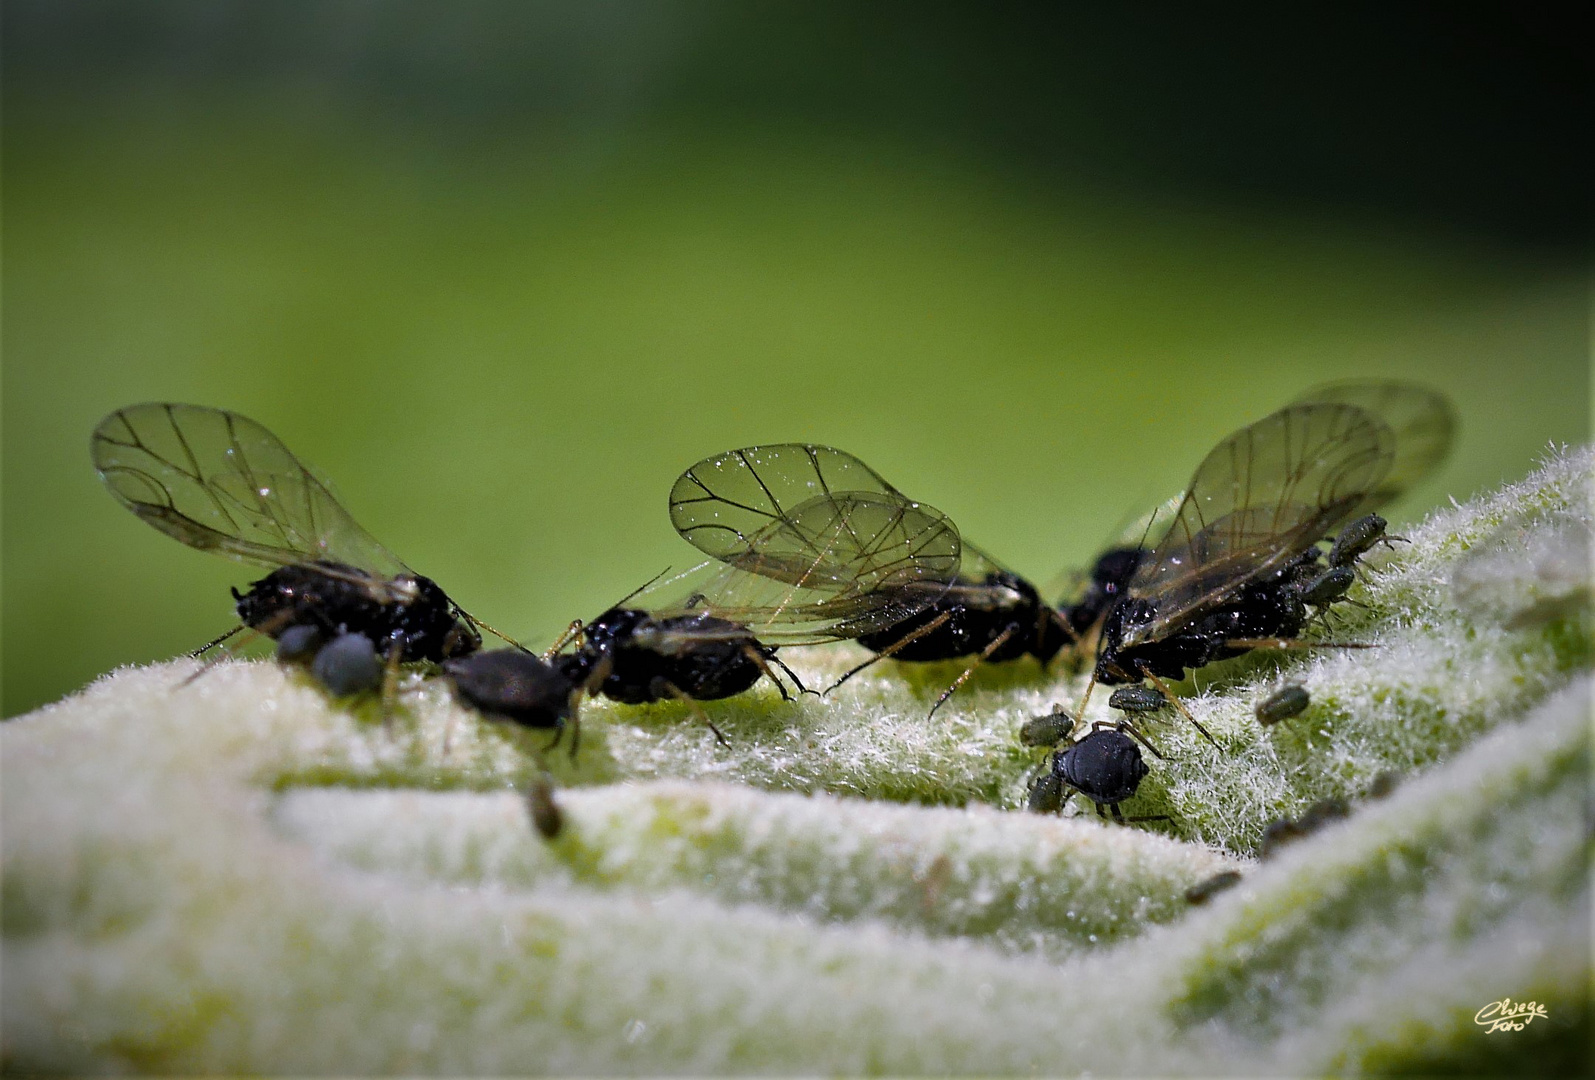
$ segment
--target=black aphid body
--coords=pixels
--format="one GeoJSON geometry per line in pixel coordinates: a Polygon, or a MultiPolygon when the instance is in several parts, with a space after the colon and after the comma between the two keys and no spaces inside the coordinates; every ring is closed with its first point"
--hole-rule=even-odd
{"type": "Polygon", "coordinates": [[[1339,383],[1310,390],[1297,401],[1229,435],[1208,453],[1196,470],[1162,535],[1143,557],[1104,618],[1095,676],[1107,684],[1138,682],[1147,675],[1182,679],[1186,670],[1236,656],[1258,646],[1299,644],[1310,595],[1320,610],[1344,595],[1344,575],[1324,573],[1330,567],[1348,567],[1383,536],[1384,519],[1367,511],[1394,498],[1444,460],[1455,429],[1453,410],[1443,396],[1415,384],[1375,380],[1339,383]],[[1327,564],[1317,544],[1339,527],[1327,564]]]}
{"type": "Polygon", "coordinates": [[[984,657],[988,662],[1001,662],[1032,654],[1044,664],[1051,660],[1070,640],[1033,585],[1010,571],[997,570],[985,575],[975,589],[960,589],[956,584],[947,595],[920,612],[884,630],[862,635],[856,639],[866,648],[879,653],[890,650],[893,658],[900,661],[938,661],[980,654],[1005,633],[1010,636],[984,657]],[[897,644],[920,628],[943,616],[945,623],[901,646],[897,644]]]}
{"type": "Polygon", "coordinates": [[[416,574],[383,579],[364,571],[328,560],[282,566],[252,584],[245,594],[233,589],[238,617],[246,625],[275,639],[294,626],[315,626],[329,639],[343,633],[358,633],[370,638],[384,655],[395,645],[400,649],[400,661],[440,661],[469,654],[481,646],[480,635],[460,617],[457,607],[431,579],[416,574]]]}
{"type": "Polygon", "coordinates": [[[1099,556],[1091,572],[1090,584],[1084,596],[1076,604],[1061,606],[1060,611],[1076,634],[1083,634],[1098,622],[1121,595],[1146,554],[1146,549],[1139,547],[1110,548],[1099,556]]]}
{"type": "Polygon", "coordinates": [[[1136,741],[1121,731],[1111,728],[1093,730],[1084,738],[1053,755],[1053,773],[1059,780],[1083,794],[1097,805],[1099,814],[1105,806],[1118,816],[1118,804],[1134,796],[1141,781],[1149,772],[1136,741]]]}
{"type": "Polygon", "coordinates": [[[586,683],[597,673],[605,676],[591,691],[626,704],[640,704],[683,697],[698,701],[726,698],[748,689],[766,672],[755,656],[769,662],[775,655],[774,648],[764,645],[744,626],[706,614],[657,617],[645,611],[616,607],[605,612],[584,628],[585,643],[577,652],[559,661],[565,675],[576,683],[586,683]]]}
{"type": "Polygon", "coordinates": [[[287,662],[306,663],[336,693],[374,686],[372,658],[380,657],[390,673],[398,662],[439,661],[472,653],[482,644],[476,625],[431,579],[413,573],[355,522],[324,484],[267,429],[241,414],[199,406],[155,402],[118,409],[102,419],[90,439],[91,459],[110,493],[141,520],[183,544],[271,570],[242,593],[231,590],[242,625],[197,651],[202,654],[246,627],[279,642],[278,656],[287,662]]]}
{"type": "Polygon", "coordinates": [[[443,671],[453,682],[460,698],[468,705],[486,714],[532,728],[560,730],[574,718],[574,697],[577,686],[558,665],[547,663],[537,656],[517,649],[502,649],[482,652],[444,662],[443,671]]]}
{"type": "Polygon", "coordinates": [[[1184,679],[1186,670],[1242,655],[1251,648],[1230,643],[1246,639],[1293,638],[1299,634],[1307,619],[1307,608],[1300,595],[1300,582],[1308,575],[1316,576],[1322,555],[1313,547],[1264,579],[1244,583],[1230,601],[1167,636],[1130,647],[1121,646],[1126,627],[1149,619],[1152,607],[1144,599],[1129,597],[1112,606],[1105,621],[1097,659],[1096,678],[1107,686],[1140,682],[1144,677],[1143,669],[1163,678],[1184,679]]]}

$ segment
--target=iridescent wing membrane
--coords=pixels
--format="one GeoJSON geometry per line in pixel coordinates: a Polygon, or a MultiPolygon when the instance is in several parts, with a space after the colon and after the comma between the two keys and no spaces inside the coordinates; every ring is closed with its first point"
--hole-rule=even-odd
{"type": "Polygon", "coordinates": [[[1233,434],[1218,445],[1198,467],[1168,531],[1130,581],[1127,594],[1146,602],[1142,619],[1125,622],[1124,648],[1161,638],[1230,599],[1241,586],[1281,566],[1328,535],[1380,491],[1396,456],[1396,437],[1384,420],[1355,405],[1323,402],[1288,406],[1233,434]]]}
{"type": "Polygon", "coordinates": [[[1357,510],[1368,513],[1390,502],[1435,470],[1451,451],[1457,425],[1454,409],[1443,395],[1417,384],[1383,380],[1354,380],[1326,384],[1309,390],[1296,400],[1296,404],[1319,402],[1357,406],[1378,418],[1390,428],[1395,439],[1395,452],[1389,471],[1357,510]]]}
{"type": "Polygon", "coordinates": [[[218,552],[244,562],[274,567],[321,560],[338,563],[388,579],[409,570],[353,520],[328,490],[276,437],[255,421],[229,411],[183,404],[147,403],[118,410],[103,418],[91,437],[91,454],[97,471],[110,492],[142,520],[190,547],[218,552]]]}
{"type": "Polygon", "coordinates": [[[908,499],[856,458],[826,446],[778,444],[741,449],[698,463],[681,476],[671,493],[671,517],[682,536],[724,564],[714,578],[683,604],[683,610],[706,611],[749,628],[771,644],[808,644],[855,637],[894,625],[934,604],[958,576],[962,546],[956,527],[938,510],[908,499]]]}

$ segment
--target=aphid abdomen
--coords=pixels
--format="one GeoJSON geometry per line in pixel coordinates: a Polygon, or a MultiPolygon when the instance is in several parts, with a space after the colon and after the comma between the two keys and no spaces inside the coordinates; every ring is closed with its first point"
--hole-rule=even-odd
{"type": "Polygon", "coordinates": [[[362,633],[374,640],[386,639],[387,619],[367,585],[342,575],[355,576],[358,572],[338,567],[339,576],[332,576],[312,564],[297,564],[279,568],[251,585],[249,591],[241,595],[235,592],[237,614],[244,624],[275,639],[292,626],[315,625],[331,636],[344,631],[362,633]]]}
{"type": "Polygon", "coordinates": [[[1114,805],[1133,797],[1141,781],[1149,771],[1134,740],[1117,730],[1098,730],[1054,756],[1054,770],[1063,781],[1080,791],[1099,806],[1114,805]]]}
{"type": "Polygon", "coordinates": [[[968,624],[972,613],[965,605],[942,601],[885,629],[858,636],[858,643],[873,652],[884,652],[890,649],[892,659],[910,662],[930,662],[955,658],[979,651],[984,646],[974,644],[977,636],[968,624]],[[942,625],[900,646],[900,642],[915,631],[946,615],[946,620],[942,625]]]}
{"type": "Polygon", "coordinates": [[[1300,592],[1300,598],[1304,604],[1316,607],[1325,606],[1343,598],[1356,579],[1355,570],[1349,566],[1336,566],[1304,583],[1300,592]]]}
{"type": "Polygon", "coordinates": [[[931,662],[981,654],[1002,636],[1007,637],[983,659],[994,664],[1034,654],[1045,664],[1069,641],[1031,584],[1009,573],[1001,572],[989,575],[979,584],[989,587],[991,596],[1008,598],[1003,602],[981,607],[963,598],[945,598],[923,611],[883,630],[857,637],[860,644],[874,652],[891,651],[892,659],[911,662],[931,662]],[[915,631],[945,615],[945,623],[905,644],[898,644],[915,631]]]}
{"type": "Polygon", "coordinates": [[[1053,746],[1071,734],[1076,722],[1059,707],[1051,713],[1033,718],[1025,723],[1020,729],[1019,738],[1022,744],[1035,747],[1044,746],[1053,746]]]}
{"type": "Polygon", "coordinates": [[[241,622],[275,639],[293,626],[314,625],[330,637],[342,633],[359,633],[371,639],[385,656],[394,640],[401,644],[400,661],[435,661],[468,654],[481,645],[479,636],[460,620],[452,603],[435,583],[426,577],[401,578],[402,589],[393,583],[338,564],[305,563],[282,567],[252,584],[248,592],[237,596],[237,611],[241,622]]]}
{"type": "Polygon", "coordinates": [[[696,700],[715,700],[732,696],[750,688],[763,676],[763,670],[745,651],[748,645],[763,651],[751,635],[743,641],[714,642],[697,648],[664,665],[665,678],[685,695],[696,700]]]}
{"type": "Polygon", "coordinates": [[[575,685],[561,668],[545,662],[536,656],[512,648],[477,653],[469,657],[447,661],[443,670],[452,680],[461,699],[481,712],[533,728],[562,728],[571,718],[571,702],[575,685]]]}
{"type": "Polygon", "coordinates": [[[587,640],[583,665],[589,669],[597,665],[597,657],[608,657],[610,670],[596,692],[625,704],[642,704],[684,696],[696,700],[713,700],[731,696],[750,688],[765,672],[749,653],[750,648],[766,658],[773,653],[745,629],[735,623],[705,615],[677,616],[657,619],[643,611],[611,608],[586,628],[587,640]]]}

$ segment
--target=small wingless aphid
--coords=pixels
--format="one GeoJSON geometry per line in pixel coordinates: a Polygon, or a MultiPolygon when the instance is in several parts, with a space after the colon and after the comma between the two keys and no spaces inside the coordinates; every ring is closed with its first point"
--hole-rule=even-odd
{"type": "Polygon", "coordinates": [[[480,648],[479,623],[456,605],[432,580],[410,570],[362,529],[324,486],[274,435],[252,419],[223,410],[185,404],[151,403],[119,409],[102,419],[90,439],[93,462],[108,490],[141,520],[187,545],[273,569],[242,593],[232,590],[241,625],[199,650],[201,654],[247,628],[277,641],[280,659],[309,663],[317,679],[338,695],[373,689],[401,663],[464,657],[480,648]]]}
{"type": "Polygon", "coordinates": [[[1226,870],[1217,873],[1186,890],[1185,897],[1187,902],[1193,905],[1204,905],[1212,896],[1235,886],[1242,880],[1242,875],[1238,871],[1226,870]]]}
{"type": "MultiPolygon", "coordinates": [[[[792,583],[797,576],[785,562],[745,558],[745,537],[794,506],[846,492],[909,502],[903,494],[856,457],[831,447],[807,444],[773,444],[733,450],[696,463],[679,478],[671,494],[671,516],[679,533],[703,552],[734,565],[792,583]]],[[[927,596],[926,582],[915,582],[919,601],[893,621],[853,627],[852,638],[878,655],[841,676],[830,690],[882,658],[921,663],[975,655],[977,663],[1011,660],[1030,653],[1046,664],[1072,637],[1065,621],[1041,599],[1035,587],[963,540],[953,576],[935,582],[935,595],[927,596]]],[[[972,664],[941,696],[931,710],[932,715],[974,671],[972,664]]]]}
{"type": "Polygon", "coordinates": [[[1037,747],[1054,747],[1071,734],[1075,726],[1075,721],[1061,708],[1055,708],[1051,713],[1033,718],[1022,725],[1019,734],[1020,742],[1026,746],[1037,747]]]}
{"type": "Polygon", "coordinates": [[[1361,510],[1389,501],[1434,468],[1449,450],[1455,424],[1450,406],[1441,395],[1421,387],[1391,382],[1353,382],[1321,388],[1222,441],[1198,467],[1171,523],[1154,547],[1137,558],[1115,557],[1113,567],[1128,572],[1126,580],[1099,583],[1093,595],[1109,596],[1092,677],[1110,685],[1183,678],[1186,671],[1257,648],[1297,646],[1310,603],[1323,606],[1342,596],[1349,582],[1339,573],[1382,537],[1383,519],[1368,514],[1341,529],[1328,572],[1318,542],[1361,510]]]}
{"type": "Polygon", "coordinates": [[[535,655],[516,649],[479,651],[466,657],[447,660],[442,664],[444,673],[453,683],[458,697],[467,705],[493,718],[506,720],[532,729],[552,729],[555,733],[550,749],[560,741],[567,726],[572,728],[571,757],[575,756],[579,743],[579,729],[576,708],[580,687],[559,667],[535,655]]]}
{"type": "Polygon", "coordinates": [[[1311,699],[1308,691],[1300,685],[1292,684],[1280,688],[1256,704],[1255,715],[1261,725],[1268,726],[1298,715],[1308,707],[1311,699]]]}
{"type": "Polygon", "coordinates": [[[1083,738],[1052,754],[1051,768],[1038,779],[1031,789],[1029,808],[1036,812],[1056,812],[1073,792],[1078,791],[1094,803],[1100,817],[1108,810],[1116,822],[1166,820],[1166,815],[1125,819],[1118,804],[1133,797],[1148,770],[1137,745],[1138,740],[1157,756],[1163,756],[1127,723],[1110,724],[1098,721],[1083,738]]]}

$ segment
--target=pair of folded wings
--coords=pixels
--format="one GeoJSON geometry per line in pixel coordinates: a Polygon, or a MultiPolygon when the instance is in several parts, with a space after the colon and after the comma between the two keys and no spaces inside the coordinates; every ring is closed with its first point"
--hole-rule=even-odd
{"type": "MultiPolygon", "coordinates": [[[[669,496],[672,522],[684,538],[717,561],[702,567],[659,614],[704,612],[745,625],[771,644],[796,644],[854,637],[889,627],[960,591],[977,590],[996,563],[960,538],[957,528],[935,508],[910,500],[860,460],[834,448],[807,444],[775,444],[737,450],[704,460],[682,474],[669,496]]],[[[1455,420],[1444,397],[1423,388],[1395,382],[1356,382],[1323,387],[1222,441],[1199,466],[1169,527],[1129,584],[1129,593],[1149,600],[1153,619],[1130,630],[1137,640],[1153,640],[1225,601],[1241,584],[1289,561],[1354,515],[1385,503],[1436,466],[1450,448],[1455,420]]],[[[94,462],[110,491],[140,518],[184,543],[263,566],[329,561],[387,578],[409,571],[342,508],[325,485],[264,427],[236,413],[190,405],[146,404],[112,412],[90,440],[94,462]]]]}
{"type": "MultiPolygon", "coordinates": [[[[838,451],[789,444],[727,454],[719,471],[707,461],[681,478],[671,504],[685,535],[716,560],[677,591],[690,593],[660,609],[662,615],[705,612],[744,624],[775,642],[821,641],[852,637],[895,624],[926,607],[945,592],[959,573],[961,546],[956,528],[941,513],[908,500],[862,463],[838,451]],[[707,478],[719,495],[689,480],[698,474],[707,478]]],[[[191,405],[152,402],[115,411],[103,419],[90,438],[93,462],[110,492],[142,520],[187,545],[269,568],[317,561],[334,573],[352,571],[385,581],[411,571],[352,518],[327,487],[265,427],[235,412],[191,405]]]]}

